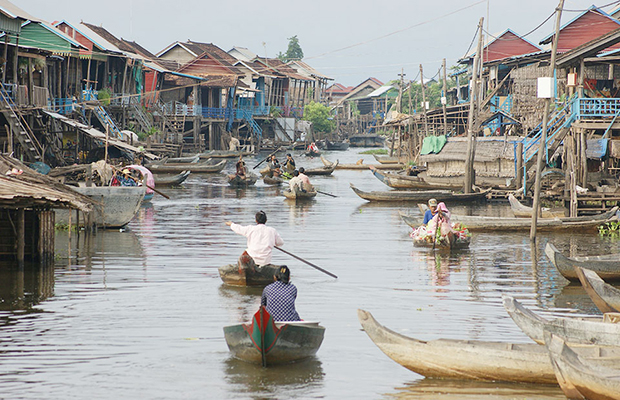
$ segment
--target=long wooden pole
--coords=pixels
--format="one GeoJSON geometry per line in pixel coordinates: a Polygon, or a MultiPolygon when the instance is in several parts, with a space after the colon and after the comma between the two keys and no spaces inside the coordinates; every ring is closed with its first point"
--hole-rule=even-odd
{"type": "Polygon", "coordinates": [[[328,275],[332,277],[337,279],[338,277],[334,274],[326,270],[295,255],[277,246],[273,247],[277,249],[284,253],[289,255],[298,260],[303,262],[328,275]]]}
{"type": "MultiPolygon", "coordinates": [[[[538,215],[540,211],[541,174],[543,167],[543,159],[546,149],[548,118],[549,106],[551,102],[551,97],[544,100],[543,113],[543,118],[542,129],[539,146],[537,158],[536,177],[533,203],[532,220],[530,235],[530,240],[535,242],[536,236],[538,215]]],[[[549,70],[550,77],[555,77],[555,64],[558,44],[558,40],[560,28],[560,24],[564,0],[560,0],[556,10],[555,33],[553,38],[553,42],[549,70]]]]}
{"type": "Polygon", "coordinates": [[[465,166],[465,175],[463,191],[465,193],[472,193],[474,182],[475,184],[474,169],[475,147],[476,136],[473,131],[474,127],[475,99],[478,94],[477,92],[478,74],[478,67],[482,45],[482,29],[484,18],[480,18],[478,29],[479,38],[477,50],[474,59],[472,78],[469,96],[470,96],[470,104],[468,118],[468,125],[467,156],[465,166]]]}
{"type": "Polygon", "coordinates": [[[425,89],[423,73],[423,67],[421,63],[420,66],[420,79],[422,94],[423,101],[422,108],[422,113],[424,122],[425,132],[425,136],[428,136],[428,125],[426,109],[426,102],[425,89]]]}
{"type": "Polygon", "coordinates": [[[447,116],[447,80],[446,63],[446,59],[444,58],[442,63],[443,73],[442,102],[443,119],[444,131],[444,135],[448,135],[447,116]]]}

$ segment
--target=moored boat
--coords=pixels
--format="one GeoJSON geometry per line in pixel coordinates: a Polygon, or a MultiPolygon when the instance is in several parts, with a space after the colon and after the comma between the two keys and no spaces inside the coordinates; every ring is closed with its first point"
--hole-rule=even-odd
{"type": "Polygon", "coordinates": [[[225,340],[233,356],[244,361],[265,366],[295,362],[308,358],[316,354],[324,338],[325,328],[317,322],[307,321],[276,322],[262,305],[254,315],[251,323],[233,325],[224,327],[225,340]]]}
{"type": "Polygon", "coordinates": [[[303,191],[297,187],[296,187],[294,191],[292,191],[288,188],[282,192],[284,196],[288,199],[293,200],[302,200],[311,199],[315,197],[316,197],[317,193],[315,189],[314,188],[311,190],[307,191],[303,191]]]}
{"type": "Polygon", "coordinates": [[[373,156],[377,162],[381,163],[382,164],[391,164],[400,163],[400,158],[398,157],[391,157],[387,155],[381,155],[373,154],[373,156]]]}
{"type": "Polygon", "coordinates": [[[255,174],[249,173],[244,177],[234,174],[228,175],[228,181],[230,186],[235,187],[244,187],[251,186],[255,184],[258,178],[255,174]]]}
{"type": "Polygon", "coordinates": [[[349,147],[350,145],[348,141],[334,142],[327,140],[326,139],[325,149],[331,151],[346,151],[349,147]]]}
{"type": "MultiPolygon", "coordinates": [[[[130,222],[139,210],[142,201],[146,192],[146,186],[105,186],[103,187],[93,186],[91,187],[70,187],[74,190],[93,199],[97,203],[94,207],[93,216],[93,221],[98,227],[107,228],[119,228],[124,226],[130,222]]],[[[69,210],[63,209],[56,209],[56,223],[68,225],[69,221],[69,210]]],[[[78,223],[75,218],[72,218],[72,225],[78,223]]],[[[80,219],[79,224],[83,225],[85,221],[80,219]]]]}
{"type": "Polygon", "coordinates": [[[601,312],[605,313],[612,312],[620,312],[620,290],[608,284],[594,271],[580,267],[575,267],[576,272],[584,289],[593,302],[601,312]]]}
{"type": "Polygon", "coordinates": [[[610,281],[616,281],[620,280],[620,254],[618,253],[595,256],[566,257],[552,244],[548,242],[545,248],[545,253],[552,263],[564,278],[573,281],[579,281],[575,267],[582,267],[587,268],[597,273],[603,280],[610,281]]]}
{"type": "MultiPolygon", "coordinates": [[[[510,194],[508,198],[512,211],[515,217],[522,218],[531,218],[532,214],[532,207],[526,206],[519,202],[514,195],[510,194]]],[[[565,213],[563,209],[557,210],[552,210],[548,208],[541,208],[541,218],[560,218],[565,217],[565,213]]]]}
{"type": "Polygon", "coordinates": [[[239,268],[238,264],[229,264],[219,268],[218,270],[220,277],[224,283],[233,286],[265,286],[273,282],[274,282],[274,276],[280,266],[269,264],[262,266],[258,266],[254,269],[244,268],[239,268]]]}
{"type": "Polygon", "coordinates": [[[404,191],[399,190],[387,191],[379,191],[365,192],[357,188],[351,183],[350,186],[355,193],[364,200],[371,201],[423,201],[425,202],[432,198],[441,199],[441,201],[449,201],[454,202],[484,200],[489,191],[490,190],[468,194],[457,193],[447,190],[404,191]]]}
{"type": "Polygon", "coordinates": [[[304,173],[305,175],[310,176],[322,176],[331,175],[335,169],[336,169],[339,163],[338,159],[337,161],[330,166],[326,166],[318,168],[306,169],[304,173]]]}
{"type": "Polygon", "coordinates": [[[211,151],[204,152],[199,154],[200,159],[219,158],[238,158],[241,156],[248,156],[254,153],[246,151],[226,150],[209,150],[211,151]]]}
{"type": "Polygon", "coordinates": [[[397,189],[435,189],[439,190],[443,189],[448,190],[461,190],[463,186],[462,184],[437,183],[429,182],[421,175],[411,176],[399,173],[386,173],[379,171],[373,166],[371,170],[374,176],[388,186],[397,189]]]}
{"type": "Polygon", "coordinates": [[[157,186],[174,186],[179,185],[187,179],[191,173],[190,171],[184,171],[176,175],[166,174],[155,174],[154,179],[157,186]]]}
{"type": "Polygon", "coordinates": [[[599,400],[620,399],[620,374],[619,361],[616,354],[609,356],[606,352],[611,349],[597,346],[590,346],[595,351],[599,352],[599,357],[585,357],[577,353],[583,349],[569,345],[564,338],[546,332],[545,337],[546,346],[560,387],[569,399],[580,399],[599,400]]]}
{"type": "Polygon", "coordinates": [[[196,154],[196,155],[191,156],[177,157],[169,158],[165,158],[158,160],[152,161],[148,164],[166,164],[189,163],[195,163],[199,162],[200,158],[200,154],[196,154]]]}
{"type": "MultiPolygon", "coordinates": [[[[479,216],[468,216],[452,214],[451,217],[452,222],[459,222],[467,226],[470,231],[529,231],[531,227],[531,220],[522,218],[491,217],[479,216]]],[[[613,210],[594,216],[586,216],[570,218],[537,219],[537,230],[542,231],[591,230],[595,230],[598,226],[614,219],[615,210],[613,210]]],[[[421,224],[422,219],[420,215],[407,215],[401,213],[401,218],[410,226],[414,228],[421,224]]],[[[444,200],[440,197],[436,197],[440,201],[444,200]]]]}
{"type": "MultiPolygon", "coordinates": [[[[399,170],[404,168],[404,164],[364,164],[361,158],[357,163],[353,164],[339,164],[335,169],[358,170],[368,170],[371,166],[377,169],[388,170],[399,170]]],[[[321,159],[324,165],[329,166],[334,163],[329,161],[322,156],[321,155],[321,159]]]]}
{"type": "Polygon", "coordinates": [[[536,344],[518,344],[514,343],[443,339],[424,341],[399,334],[379,324],[369,312],[358,309],[358,318],[364,330],[371,340],[390,358],[407,369],[427,377],[537,383],[550,384],[556,383],[555,376],[546,351],[544,347],[536,344]]]}
{"type": "Polygon", "coordinates": [[[154,164],[149,166],[149,167],[153,173],[180,173],[184,171],[189,171],[193,173],[216,173],[222,171],[226,165],[227,161],[226,160],[222,160],[216,163],[208,161],[193,163],[174,163],[154,164]]]}
{"type": "Polygon", "coordinates": [[[620,324],[607,322],[604,317],[591,318],[559,317],[544,318],[527,309],[512,297],[504,295],[503,302],[505,309],[516,324],[526,335],[539,344],[544,344],[544,330],[548,331],[553,334],[561,336],[572,343],[591,344],[595,344],[609,346],[617,346],[620,335],[620,324]]]}

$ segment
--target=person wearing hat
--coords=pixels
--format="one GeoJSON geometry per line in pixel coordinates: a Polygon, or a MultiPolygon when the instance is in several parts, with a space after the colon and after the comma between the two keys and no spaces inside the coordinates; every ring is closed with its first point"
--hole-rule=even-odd
{"type": "Polygon", "coordinates": [[[267,217],[265,212],[261,210],[255,214],[256,225],[243,226],[226,220],[226,225],[230,227],[232,231],[247,238],[247,248],[239,258],[238,262],[239,268],[248,268],[253,271],[256,266],[266,265],[271,263],[272,255],[272,250],[274,246],[282,246],[284,242],[277,231],[273,228],[265,225],[267,221],[267,217]]]}
{"type": "Polygon", "coordinates": [[[425,211],[423,222],[424,225],[428,224],[429,221],[433,218],[437,211],[437,207],[438,203],[436,199],[432,198],[433,199],[429,199],[428,203],[429,209],[425,211]]]}
{"type": "Polygon", "coordinates": [[[290,282],[290,270],[286,265],[282,265],[276,272],[274,276],[274,282],[264,288],[261,298],[261,305],[265,306],[267,311],[275,321],[300,321],[301,319],[295,308],[295,302],[297,295],[297,287],[290,282]]]}

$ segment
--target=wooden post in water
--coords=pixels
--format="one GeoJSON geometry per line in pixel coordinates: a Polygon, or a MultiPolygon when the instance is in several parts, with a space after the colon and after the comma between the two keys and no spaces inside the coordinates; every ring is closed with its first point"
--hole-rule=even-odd
{"type": "MultiPolygon", "coordinates": [[[[535,242],[536,236],[537,224],[538,216],[540,211],[541,174],[543,166],[543,158],[546,151],[547,132],[549,107],[552,98],[547,98],[544,103],[543,112],[543,118],[542,129],[537,158],[537,162],[535,186],[534,197],[533,202],[532,221],[530,233],[530,240],[535,242]]],[[[560,0],[558,7],[556,10],[555,33],[553,38],[553,42],[549,70],[550,77],[555,77],[555,65],[560,27],[560,23],[564,0],[560,0]]]]}
{"type": "Polygon", "coordinates": [[[25,212],[24,208],[18,208],[17,211],[17,232],[16,251],[17,261],[20,266],[23,265],[25,258],[25,212]]]}
{"type": "Polygon", "coordinates": [[[523,170],[523,151],[524,147],[523,142],[519,142],[517,145],[516,154],[517,159],[516,160],[516,165],[517,171],[515,171],[516,173],[516,188],[523,187],[523,181],[524,177],[523,170]]]}
{"type": "Polygon", "coordinates": [[[478,67],[482,45],[482,29],[484,18],[480,18],[478,29],[479,40],[477,49],[474,60],[471,85],[469,94],[470,98],[470,104],[468,118],[467,155],[465,166],[465,175],[463,191],[465,193],[472,193],[474,182],[475,184],[474,169],[475,147],[476,136],[473,131],[474,127],[475,102],[475,98],[477,94],[478,71],[478,67]]]}
{"type": "Polygon", "coordinates": [[[446,61],[445,57],[442,64],[443,70],[443,85],[442,89],[443,93],[441,101],[442,105],[443,115],[444,135],[448,135],[447,114],[447,80],[446,61]]]}

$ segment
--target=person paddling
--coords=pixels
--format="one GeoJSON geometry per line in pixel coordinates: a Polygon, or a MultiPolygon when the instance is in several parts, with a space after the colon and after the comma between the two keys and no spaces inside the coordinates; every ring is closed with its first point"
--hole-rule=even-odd
{"type": "Polygon", "coordinates": [[[280,235],[274,228],[266,226],[267,218],[266,213],[261,210],[255,214],[256,225],[243,226],[230,221],[225,221],[226,225],[230,227],[232,231],[247,238],[247,248],[239,258],[238,262],[239,268],[248,268],[254,271],[257,266],[267,265],[271,263],[272,255],[272,250],[274,246],[282,246],[284,242],[280,235]]]}
{"type": "Polygon", "coordinates": [[[429,209],[427,210],[426,211],[424,215],[423,224],[426,225],[430,222],[437,212],[437,207],[438,203],[436,199],[432,198],[428,200],[428,205],[429,209]]]}
{"type": "Polygon", "coordinates": [[[274,282],[264,288],[261,299],[261,305],[265,306],[268,313],[273,317],[274,321],[300,321],[301,319],[295,308],[295,302],[297,295],[297,289],[295,285],[290,282],[290,271],[288,267],[283,264],[278,270],[274,276],[274,282]]]}

